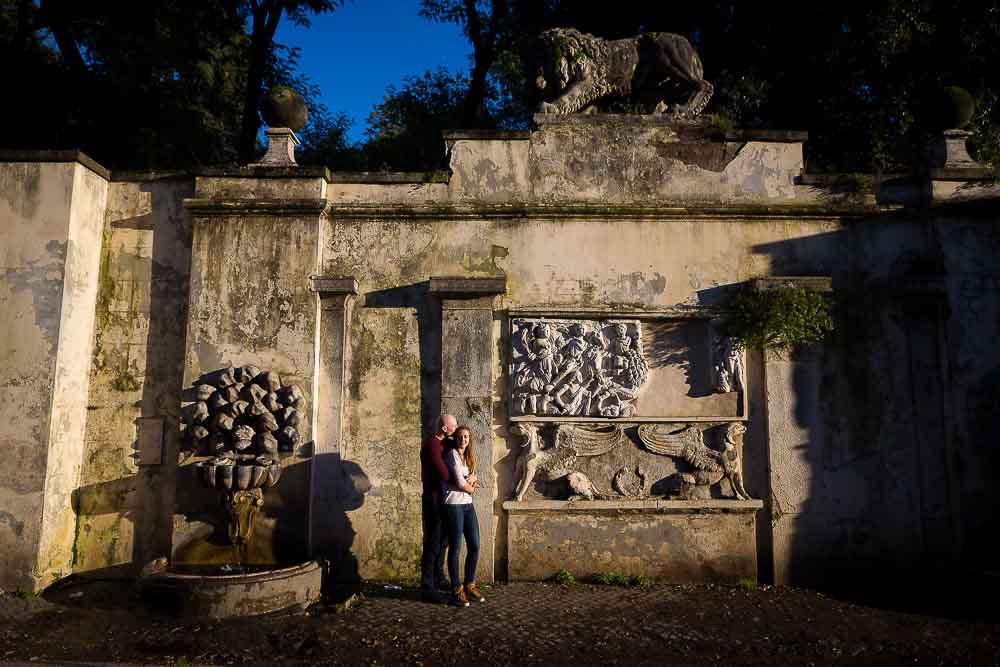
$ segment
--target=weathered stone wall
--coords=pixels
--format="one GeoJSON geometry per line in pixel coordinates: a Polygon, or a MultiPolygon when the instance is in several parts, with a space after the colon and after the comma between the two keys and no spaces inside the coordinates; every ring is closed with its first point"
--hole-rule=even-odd
{"type": "Polygon", "coordinates": [[[107,191],[106,175],[95,173],[74,155],[61,161],[3,163],[0,167],[0,256],[0,308],[0,444],[7,457],[0,474],[0,587],[34,590],[72,572],[75,517],[71,500],[79,481],[85,425],[101,234],[107,191]]]}
{"type": "MultiPolygon", "coordinates": [[[[594,552],[585,542],[614,529],[592,516],[535,526],[501,507],[512,491],[520,440],[509,433],[507,345],[513,317],[641,318],[652,339],[695,339],[697,334],[663,334],[686,327],[701,330],[733,287],[760,276],[829,276],[843,299],[836,344],[783,356],[748,354],[747,409],[726,403],[725,417],[749,419],[743,456],[747,489],[766,503],[756,522],[759,576],[784,583],[820,584],[832,573],[883,572],[924,561],[988,568],[996,537],[993,430],[998,414],[1000,307],[997,299],[1000,220],[987,206],[879,212],[873,196],[839,193],[802,180],[801,136],[738,135],[716,142],[682,137],[660,122],[584,118],[546,121],[533,133],[450,133],[451,176],[408,174],[350,175],[291,169],[206,172],[195,179],[108,179],[81,164],[3,164],[0,173],[4,278],[0,288],[0,440],[16,463],[0,469],[0,587],[36,587],[63,573],[142,563],[171,550],[176,561],[205,561],[210,552],[194,550],[222,521],[217,495],[196,480],[190,462],[177,466],[177,395],[203,374],[230,365],[255,364],[302,386],[309,409],[300,450],[286,460],[281,482],[268,492],[258,529],[276,562],[313,555],[332,558],[338,579],[416,577],[421,538],[419,449],[443,407],[474,423],[481,459],[493,463],[476,503],[483,529],[482,580],[516,573],[506,548],[512,536],[530,552],[546,531],[572,531],[581,575],[594,552]],[[506,291],[497,297],[441,292],[432,277],[498,279],[506,291]]],[[[643,410],[711,419],[722,401],[687,364],[707,366],[707,351],[653,357],[650,385],[657,392],[688,388],[685,397],[643,396],[643,410]]],[[[621,524],[618,547],[655,530],[707,525],[702,518],[637,514],[621,524]]],[[[747,544],[755,525],[735,514],[709,529],[747,544]]],[[[722,577],[746,574],[751,554],[742,550],[722,577]]],[[[629,569],[627,548],[593,569],[629,569]]],[[[717,552],[727,549],[723,538],[688,545],[717,552]]],[[[603,475],[603,463],[580,467],[603,475]]]]}
{"type": "Polygon", "coordinates": [[[83,467],[74,505],[78,514],[74,571],[84,572],[122,565],[139,567],[169,550],[178,438],[178,399],[182,382],[190,258],[190,220],[181,203],[194,192],[191,177],[136,176],[129,180],[115,179],[110,185],[101,252],[99,287],[96,302],[96,324],[83,467]]]}

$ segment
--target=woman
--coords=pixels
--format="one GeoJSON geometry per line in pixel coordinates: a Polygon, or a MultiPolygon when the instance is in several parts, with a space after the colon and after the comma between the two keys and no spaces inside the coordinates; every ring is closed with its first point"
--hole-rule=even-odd
{"type": "Polygon", "coordinates": [[[454,431],[455,447],[446,453],[445,460],[449,473],[448,479],[443,485],[443,503],[448,535],[448,567],[453,593],[453,604],[462,607],[469,606],[469,600],[483,602],[484,598],[476,588],[474,580],[480,545],[479,526],[472,498],[478,483],[478,478],[475,474],[475,458],[471,442],[471,430],[463,424],[454,431]],[[466,551],[464,586],[459,584],[458,561],[464,534],[466,544],[466,551]]]}

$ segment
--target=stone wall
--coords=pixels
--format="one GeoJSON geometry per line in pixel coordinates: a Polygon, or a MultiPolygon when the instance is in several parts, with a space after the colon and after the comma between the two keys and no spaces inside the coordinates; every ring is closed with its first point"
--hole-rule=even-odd
{"type": "Polygon", "coordinates": [[[0,478],[0,588],[34,590],[72,572],[76,517],[73,508],[73,496],[79,484],[83,447],[101,243],[101,232],[107,195],[106,174],[75,153],[38,160],[0,163],[0,265],[3,269],[0,296],[0,446],[6,454],[0,478]]]}
{"type": "MultiPolygon", "coordinates": [[[[417,577],[421,533],[419,449],[443,408],[473,424],[485,487],[476,500],[484,539],[478,578],[541,577],[556,565],[550,558],[531,570],[532,554],[569,535],[566,556],[579,576],[589,568],[678,578],[698,569],[717,579],[757,574],[762,580],[813,585],[930,562],[987,568],[997,532],[991,478],[1000,358],[997,351],[1000,220],[991,207],[962,205],[962,189],[948,188],[949,205],[891,211],[876,204],[882,194],[845,192],[802,178],[801,133],[738,133],[716,140],[681,134],[659,120],[581,118],[544,121],[534,132],[449,133],[450,174],[334,174],[310,168],[211,170],[194,177],[114,177],[82,163],[0,163],[3,252],[0,436],[16,464],[0,466],[0,587],[39,587],[61,574],[139,565],[161,554],[186,563],[229,557],[204,545],[222,517],[216,493],[199,484],[190,459],[178,464],[178,396],[207,372],[251,363],[302,386],[309,408],[300,449],[285,459],[282,481],[267,493],[258,527],[276,563],[311,556],[331,559],[335,579],[417,577]],[[531,514],[546,487],[532,486],[522,513],[503,506],[513,492],[521,440],[511,430],[508,354],[514,318],[640,320],[648,343],[671,341],[650,357],[652,393],[637,403],[647,416],[720,422],[746,420],[743,457],[746,488],[765,508],[711,518],[731,500],[712,498],[704,516],[649,502],[615,525],[604,514],[547,505],[531,514]],[[826,276],[843,299],[836,344],[779,355],[748,353],[745,395],[710,395],[707,326],[734,288],[765,276],[826,276]],[[676,569],[636,566],[637,552],[651,557],[649,535],[677,529],[702,531],[670,544],[701,556],[676,569]],[[601,552],[593,543],[606,537],[615,547],[601,552]]],[[[614,465],[659,455],[632,449],[615,454],[614,465]]],[[[606,475],[609,463],[586,463],[588,475],[606,475]]],[[[662,456],[651,468],[659,477],[673,470],[662,456]]]]}

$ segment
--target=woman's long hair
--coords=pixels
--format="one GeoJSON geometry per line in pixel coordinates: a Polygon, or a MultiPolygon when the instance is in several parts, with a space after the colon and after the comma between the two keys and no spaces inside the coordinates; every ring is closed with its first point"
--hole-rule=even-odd
{"type": "Polygon", "coordinates": [[[476,466],[476,462],[473,445],[472,433],[471,428],[465,425],[461,425],[455,430],[454,435],[455,441],[457,444],[459,432],[466,431],[469,434],[470,442],[464,453],[464,462],[471,473],[475,472],[476,466]]]}

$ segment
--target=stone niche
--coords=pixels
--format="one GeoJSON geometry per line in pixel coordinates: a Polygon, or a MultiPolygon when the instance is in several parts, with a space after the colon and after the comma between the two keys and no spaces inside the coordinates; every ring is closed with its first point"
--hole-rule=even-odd
{"type": "Polygon", "coordinates": [[[511,579],[543,579],[562,569],[584,577],[601,571],[650,576],[670,581],[725,580],[756,576],[755,514],[762,506],[745,487],[741,468],[747,408],[743,353],[719,334],[710,313],[691,318],[616,315],[605,317],[511,316],[508,349],[509,434],[516,439],[514,485],[502,507],[508,512],[508,574],[511,579]]]}

